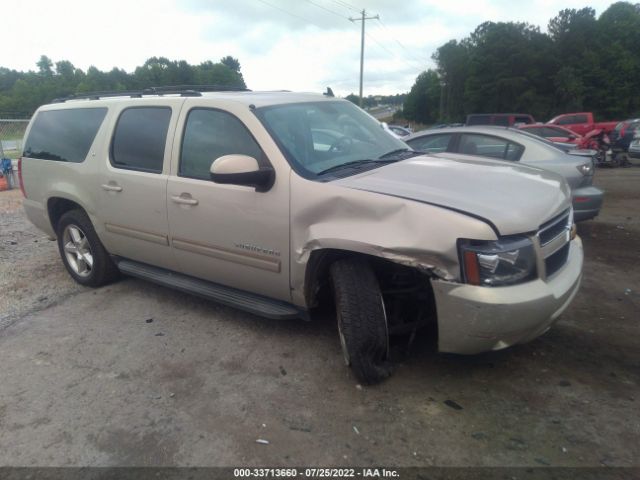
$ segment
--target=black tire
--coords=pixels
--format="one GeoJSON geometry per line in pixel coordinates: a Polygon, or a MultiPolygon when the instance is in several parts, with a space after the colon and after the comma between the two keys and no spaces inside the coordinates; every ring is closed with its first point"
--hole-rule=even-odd
{"type": "Polygon", "coordinates": [[[367,261],[361,258],[349,258],[338,260],[332,264],[330,270],[333,288],[339,334],[345,361],[351,368],[359,381],[365,384],[375,384],[387,378],[392,372],[391,364],[387,361],[389,338],[385,310],[379,285],[373,270],[367,261]]]}
{"type": "Polygon", "coordinates": [[[58,222],[56,231],[59,251],[63,262],[67,270],[76,282],[86,286],[97,287],[110,283],[119,276],[119,271],[99,239],[89,218],[83,210],[78,209],[71,210],[63,214],[58,222]],[[86,239],[92,258],[92,264],[89,270],[83,274],[77,273],[78,268],[73,266],[68,258],[65,249],[65,231],[68,227],[74,227],[82,233],[86,239]]]}

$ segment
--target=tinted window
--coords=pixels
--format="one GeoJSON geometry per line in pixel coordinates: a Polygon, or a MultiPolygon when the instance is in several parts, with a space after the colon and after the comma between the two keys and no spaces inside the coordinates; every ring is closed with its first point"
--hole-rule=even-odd
{"type": "Polygon", "coordinates": [[[546,137],[567,138],[569,138],[569,134],[566,132],[562,130],[549,127],[545,127],[543,131],[543,136],[546,137]]]}
{"type": "Polygon", "coordinates": [[[491,117],[488,115],[469,115],[467,118],[467,125],[486,125],[491,124],[491,117]]]}
{"type": "Polygon", "coordinates": [[[493,123],[494,125],[505,126],[509,126],[509,117],[505,116],[495,116],[494,119],[493,123]]]}
{"type": "Polygon", "coordinates": [[[508,142],[505,158],[506,160],[515,161],[519,160],[522,155],[524,151],[524,147],[518,144],[508,142]]]}
{"type": "Polygon", "coordinates": [[[525,131],[532,134],[540,136],[545,136],[543,127],[531,127],[533,128],[522,129],[525,131]]]}
{"type": "Polygon", "coordinates": [[[241,154],[250,156],[261,162],[263,156],[262,151],[241,121],[229,113],[217,110],[207,109],[194,109],[189,112],[184,133],[179,170],[179,176],[210,180],[210,168],[213,161],[222,156],[232,154],[241,154]]]}
{"type": "Polygon", "coordinates": [[[162,172],[166,139],[171,113],[170,107],[137,107],[127,109],[122,112],[118,120],[111,147],[111,162],[115,167],[156,173],[162,172]]]}
{"type": "Polygon", "coordinates": [[[533,123],[531,117],[529,116],[516,116],[514,120],[515,123],[521,123],[528,124],[533,123]]]}
{"type": "Polygon", "coordinates": [[[575,120],[577,116],[572,115],[568,115],[560,119],[556,122],[559,125],[567,125],[577,123],[575,120]]]}
{"type": "Polygon", "coordinates": [[[107,112],[107,108],[87,108],[85,109],[70,109],[46,111],[39,112],[34,121],[28,137],[26,141],[23,156],[31,158],[72,162],[80,162],[84,161],[99,128],[107,112]]]}
{"type": "Polygon", "coordinates": [[[428,135],[409,140],[406,142],[414,149],[418,151],[433,153],[444,152],[447,150],[450,140],[453,135],[451,132],[447,134],[428,135]]]}
{"type": "Polygon", "coordinates": [[[489,157],[501,159],[516,160],[520,158],[524,149],[523,147],[498,137],[476,134],[469,134],[463,133],[460,138],[459,149],[459,153],[489,157]]]}
{"type": "Polygon", "coordinates": [[[587,115],[576,115],[575,118],[575,123],[586,123],[588,122],[588,118],[587,115]]]}

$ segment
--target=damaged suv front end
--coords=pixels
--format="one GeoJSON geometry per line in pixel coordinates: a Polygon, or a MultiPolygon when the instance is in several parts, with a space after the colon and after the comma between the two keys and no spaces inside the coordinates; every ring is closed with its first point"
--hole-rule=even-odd
{"type": "MultiPolygon", "coordinates": [[[[455,155],[445,158],[420,154],[386,133],[377,122],[347,102],[328,100],[321,102],[274,105],[256,109],[256,114],[293,168],[290,175],[291,281],[292,302],[306,309],[314,306],[323,281],[333,288],[341,342],[346,359],[362,382],[371,383],[384,378],[389,332],[409,332],[419,321],[403,327],[396,324],[398,305],[407,299],[406,292],[415,291],[421,302],[429,302],[430,320],[437,322],[438,347],[441,352],[471,354],[500,349],[535,338],[545,332],[570,303],[579,288],[583,261],[582,243],[575,233],[570,187],[557,173],[495,160],[470,160],[455,155]],[[389,302],[393,290],[404,292],[404,300],[389,302]],[[392,277],[408,279],[407,272],[413,272],[414,282],[394,283],[392,277]]],[[[421,306],[403,310],[420,315],[421,306]]]]}
{"type": "Polygon", "coordinates": [[[439,317],[447,321],[439,321],[439,350],[445,352],[471,354],[500,349],[531,340],[545,333],[571,302],[579,288],[583,259],[582,241],[575,234],[572,209],[568,208],[565,212],[545,223],[535,232],[520,236],[504,237],[496,241],[482,242],[465,239],[459,239],[459,254],[461,269],[461,282],[437,280],[432,283],[434,290],[439,317]]]}

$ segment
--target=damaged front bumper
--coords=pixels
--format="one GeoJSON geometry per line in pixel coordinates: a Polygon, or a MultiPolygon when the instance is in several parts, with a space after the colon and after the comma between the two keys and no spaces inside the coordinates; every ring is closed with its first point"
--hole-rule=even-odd
{"type": "Polygon", "coordinates": [[[503,287],[483,287],[438,280],[432,282],[435,296],[438,319],[439,350],[443,352],[463,354],[473,354],[506,348],[513,345],[529,341],[545,333],[571,302],[578,290],[582,276],[583,252],[581,240],[577,236],[571,243],[568,259],[564,267],[553,276],[545,281],[539,279],[519,285],[503,287]]]}

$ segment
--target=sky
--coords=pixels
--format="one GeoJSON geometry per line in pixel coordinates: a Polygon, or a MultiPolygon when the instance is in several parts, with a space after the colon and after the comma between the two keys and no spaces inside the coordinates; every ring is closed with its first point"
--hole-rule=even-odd
{"type": "Polygon", "coordinates": [[[419,73],[434,66],[431,56],[439,46],[452,39],[462,39],[484,21],[521,21],[540,26],[544,32],[549,20],[563,8],[594,7],[598,16],[613,2],[600,0],[232,0],[112,0],[99,2],[92,0],[6,0],[0,3],[6,21],[2,22],[2,45],[0,49],[0,66],[20,70],[35,70],[40,55],[46,55],[54,61],[67,60],[84,70],[93,65],[102,70],[118,67],[130,72],[154,55],[196,64],[208,60],[217,61],[228,54],[238,58],[248,89],[260,90],[324,91],[328,85],[340,96],[358,92],[360,60],[360,22],[352,22],[348,18],[359,17],[363,7],[369,16],[380,16],[366,22],[364,84],[364,95],[404,93],[410,89],[419,73]]]}

